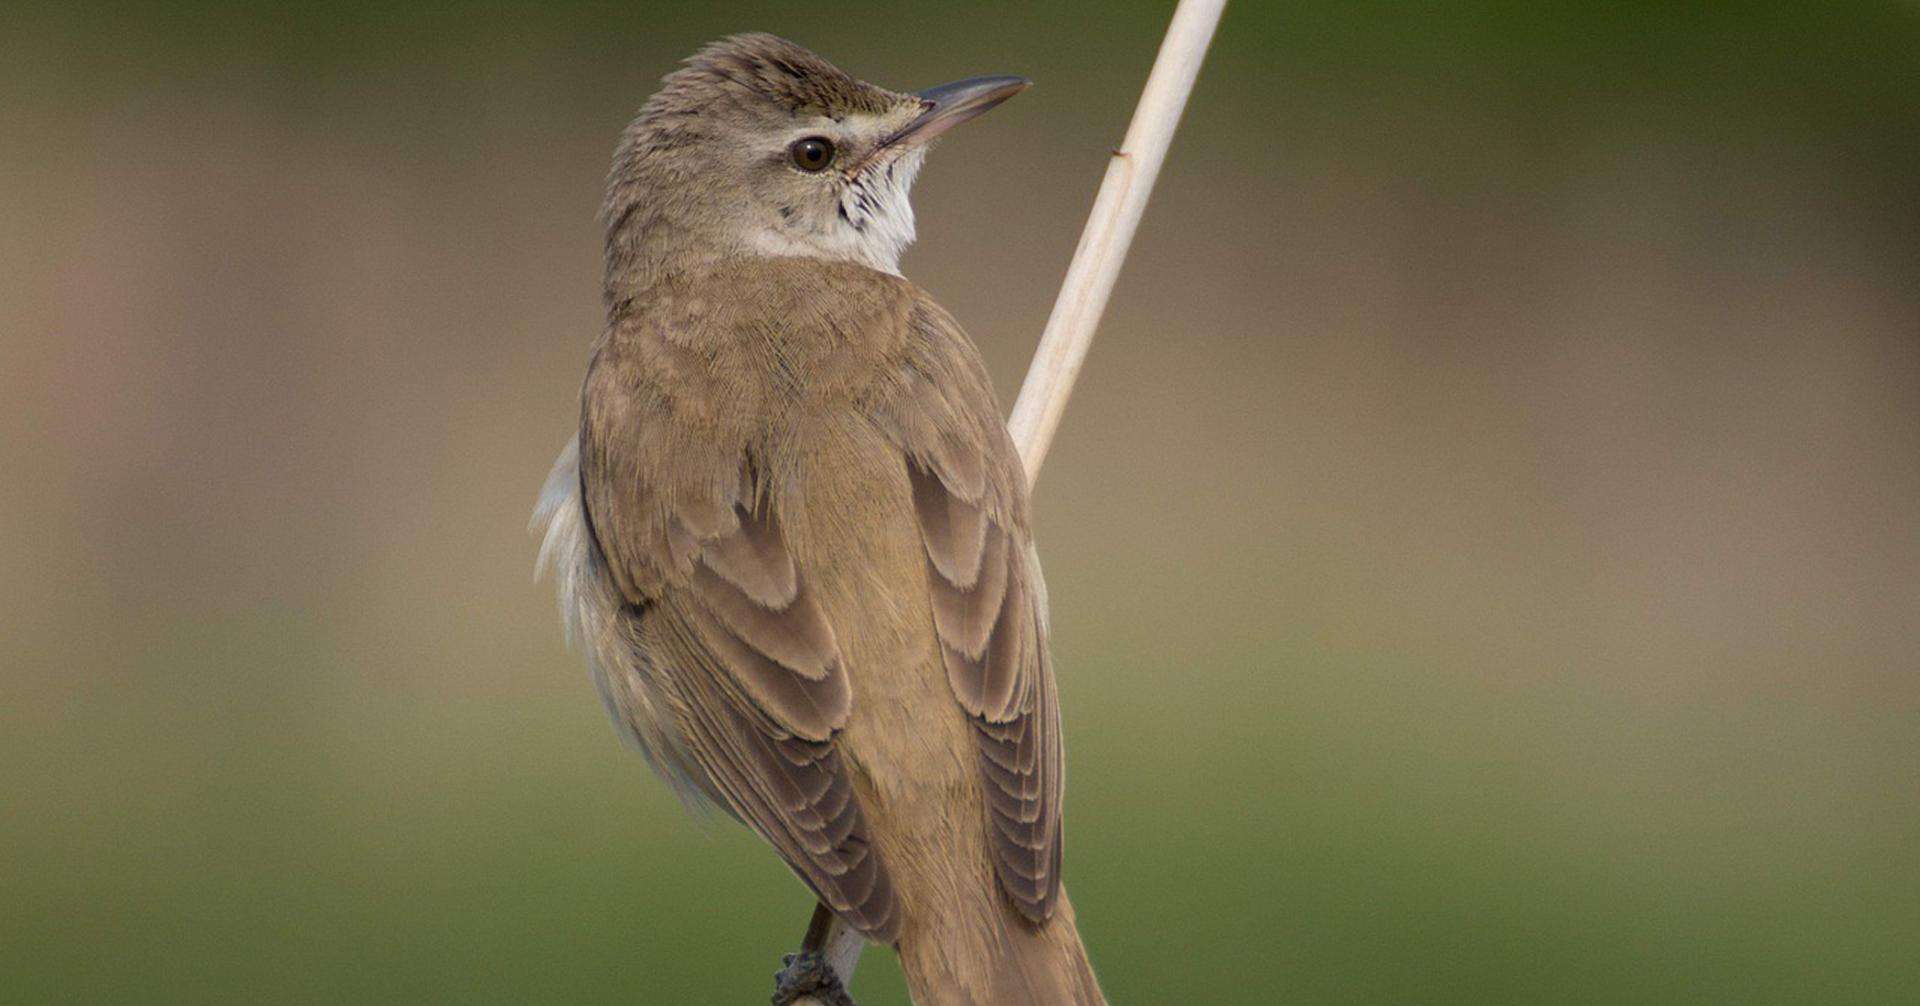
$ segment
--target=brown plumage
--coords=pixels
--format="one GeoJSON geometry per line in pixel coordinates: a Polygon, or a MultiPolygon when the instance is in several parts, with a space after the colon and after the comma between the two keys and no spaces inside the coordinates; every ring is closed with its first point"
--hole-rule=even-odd
{"type": "Polygon", "coordinates": [[[897,946],[917,1003],[1102,1002],[1060,881],[1062,776],[1056,693],[1047,650],[1045,592],[1031,538],[1024,474],[978,354],[953,318],[897,273],[897,257],[913,230],[905,196],[929,138],[1025,86],[1005,77],[907,96],[858,82],[802,48],[769,36],[740,36],[709,47],[667,80],[623,138],[608,192],[608,321],[585,378],[579,439],[561,459],[543,505],[567,614],[585,643],[615,722],[682,791],[714,801],[763,837],[828,907],[871,939],[897,946]],[[829,166],[815,168],[802,143],[827,143],[829,166]]]}

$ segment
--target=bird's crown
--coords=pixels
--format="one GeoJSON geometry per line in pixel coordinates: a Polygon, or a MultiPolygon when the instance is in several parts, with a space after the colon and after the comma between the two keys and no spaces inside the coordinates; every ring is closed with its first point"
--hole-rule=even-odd
{"type": "Polygon", "coordinates": [[[685,100],[708,101],[721,97],[772,102],[795,115],[881,114],[916,99],[857,79],[811,51],[791,41],[766,33],[741,33],[712,42],[684,61],[683,67],[667,77],[656,101],[662,106],[671,106],[685,100]]]}

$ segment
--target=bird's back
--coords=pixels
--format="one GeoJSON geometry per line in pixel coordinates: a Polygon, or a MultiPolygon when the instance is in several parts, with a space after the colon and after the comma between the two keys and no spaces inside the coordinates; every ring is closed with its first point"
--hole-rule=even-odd
{"type": "MultiPolygon", "coordinates": [[[[583,517],[607,594],[628,600],[617,621],[639,668],[608,692],[617,717],[644,718],[633,733],[668,738],[672,766],[690,766],[697,786],[760,831],[835,909],[896,942],[918,1002],[1099,1002],[1099,995],[1057,879],[1057,743],[1051,672],[1045,663],[1039,577],[1026,526],[1024,483],[982,365],[962,333],[909,282],[855,265],[749,258],[653,289],[612,325],[597,350],[583,401],[583,517]],[[727,649],[696,626],[712,605],[696,596],[708,567],[727,575],[738,562],[701,543],[700,520],[675,518],[673,507],[705,508],[716,498],[735,508],[741,525],[778,540],[778,568],[792,568],[810,622],[774,629],[811,641],[845,683],[843,697],[799,671],[798,725],[783,720],[783,695],[729,671],[727,649]],[[987,630],[1025,618],[1029,634],[1004,658],[1028,663],[1025,704],[1002,715],[956,702],[952,626],[963,625],[968,590],[987,610],[987,630]],[[770,737],[804,732],[814,711],[824,728],[806,754],[828,768],[766,788],[707,708],[719,702],[745,709],[735,720],[771,720],[770,737]],[[975,512],[978,554],[958,593],[941,575],[939,528],[949,512],[975,512]],[[1010,753],[1025,761],[1008,783],[982,730],[1001,730],[1020,729],[1010,753]],[[1038,854],[1032,876],[1008,876],[1007,821],[1038,854]],[[777,811],[783,786],[820,797],[786,818],[777,811]],[[838,807],[832,786],[848,789],[851,807],[838,807]],[[1037,882],[1035,901],[1008,899],[1037,882]],[[811,834],[806,823],[840,814],[811,834]],[[981,583],[1002,576],[990,599],[981,583]]],[[[785,640],[756,643],[754,625],[729,635],[755,644],[746,657],[783,670],[785,640]]],[[[772,604],[754,618],[792,618],[791,610],[772,604]]],[[[974,661],[994,673],[985,635],[974,661]]]]}

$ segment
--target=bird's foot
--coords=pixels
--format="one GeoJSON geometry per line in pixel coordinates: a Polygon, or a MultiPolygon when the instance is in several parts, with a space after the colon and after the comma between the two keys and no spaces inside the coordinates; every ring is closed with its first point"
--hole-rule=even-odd
{"type": "Polygon", "coordinates": [[[822,954],[809,950],[783,957],[784,968],[776,974],[776,991],[771,1000],[773,1006],[791,1006],[806,996],[826,1006],[857,1006],[822,954]]]}

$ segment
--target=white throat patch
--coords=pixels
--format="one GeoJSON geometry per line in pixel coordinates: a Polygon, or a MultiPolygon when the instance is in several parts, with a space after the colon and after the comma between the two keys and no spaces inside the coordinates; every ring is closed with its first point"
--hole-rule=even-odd
{"type": "Polygon", "coordinates": [[[909,193],[926,155],[925,147],[914,147],[891,158],[886,163],[870,165],[842,187],[835,217],[816,230],[763,231],[754,236],[755,249],[765,254],[784,257],[806,257],[855,262],[883,272],[899,275],[899,258],[916,238],[916,224],[909,193]]]}

